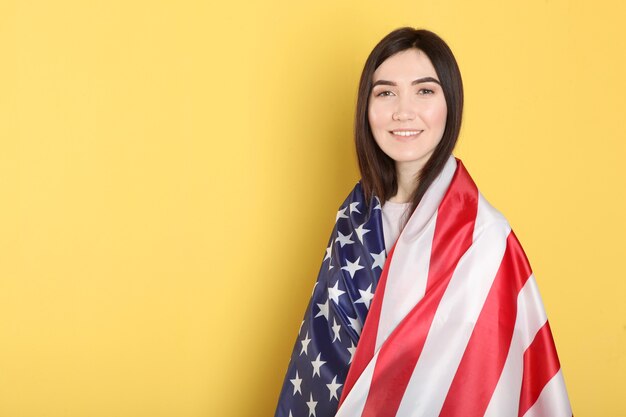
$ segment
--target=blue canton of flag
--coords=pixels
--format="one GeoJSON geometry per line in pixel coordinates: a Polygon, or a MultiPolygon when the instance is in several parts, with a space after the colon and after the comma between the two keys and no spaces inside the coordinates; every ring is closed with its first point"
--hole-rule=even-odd
{"type": "Polygon", "coordinates": [[[361,184],[357,184],[337,213],[336,220],[314,289],[296,340],[277,406],[275,417],[323,417],[335,415],[344,382],[384,264],[386,256],[383,233],[380,201],[375,197],[366,206],[361,184]]]}

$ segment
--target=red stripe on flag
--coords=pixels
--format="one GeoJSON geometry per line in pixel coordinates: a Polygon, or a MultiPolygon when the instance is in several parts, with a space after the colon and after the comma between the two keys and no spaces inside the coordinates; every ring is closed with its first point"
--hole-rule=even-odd
{"type": "Polygon", "coordinates": [[[377,285],[373,299],[358,342],[357,346],[344,386],[339,403],[339,408],[364,370],[373,357],[375,350],[376,340],[385,287],[387,279],[388,271],[395,248],[395,243],[389,252],[384,264],[380,279],[377,285]]]}
{"type": "Polygon", "coordinates": [[[520,399],[519,416],[523,416],[535,403],[544,387],[554,376],[560,370],[560,365],[549,324],[547,321],[544,325],[537,333],[533,341],[524,354],[524,365],[520,399]]]}
{"type": "Polygon", "coordinates": [[[425,295],[392,333],[380,349],[362,416],[370,417],[395,416],[415,366],[421,353],[435,313],[461,256],[471,246],[478,205],[478,189],[459,160],[458,166],[450,185],[439,207],[432,245],[428,280],[425,295]]]}
{"type": "Polygon", "coordinates": [[[441,410],[440,417],[463,416],[483,416],[498,382],[508,355],[516,321],[518,295],[532,273],[527,259],[514,233],[510,232],[507,238],[507,247],[500,266],[475,326],[441,410]]]}

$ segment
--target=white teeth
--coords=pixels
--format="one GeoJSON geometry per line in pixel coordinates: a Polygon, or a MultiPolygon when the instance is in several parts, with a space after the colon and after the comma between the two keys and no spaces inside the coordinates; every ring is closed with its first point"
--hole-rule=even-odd
{"type": "Polygon", "coordinates": [[[416,135],[422,131],[392,131],[393,134],[400,136],[411,136],[416,135]]]}

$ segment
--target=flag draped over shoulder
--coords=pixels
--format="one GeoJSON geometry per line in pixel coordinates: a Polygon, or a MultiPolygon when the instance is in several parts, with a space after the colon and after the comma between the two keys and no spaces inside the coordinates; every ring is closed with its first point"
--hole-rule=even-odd
{"type": "Polygon", "coordinates": [[[282,389],[276,413],[276,417],[303,416],[333,416],[336,412],[343,385],[363,327],[386,257],[379,200],[374,198],[366,204],[361,185],[357,184],[337,213],[335,223],[313,292],[297,337],[282,389]]]}
{"type": "Polygon", "coordinates": [[[359,184],[340,208],[327,252],[293,352],[275,416],[355,417],[360,416],[457,416],[568,417],[572,414],[558,358],[547,319],[532,271],[521,247],[505,218],[482,197],[461,162],[451,157],[441,173],[429,188],[385,260],[380,205],[374,200],[366,207],[359,184]]]}

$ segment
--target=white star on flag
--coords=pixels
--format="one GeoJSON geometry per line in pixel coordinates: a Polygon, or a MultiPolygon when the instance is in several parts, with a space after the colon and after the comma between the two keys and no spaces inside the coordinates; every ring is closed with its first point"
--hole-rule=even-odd
{"type": "Polygon", "coordinates": [[[295,397],[296,392],[299,392],[302,396],[301,387],[302,379],[298,377],[298,372],[296,369],[296,375],[294,379],[290,379],[290,380],[294,386],[293,396],[294,395],[295,397]]]}
{"type": "Polygon", "coordinates": [[[311,340],[308,336],[308,331],[305,337],[306,338],[301,341],[302,345],[302,348],[300,354],[301,356],[303,352],[306,355],[308,355],[308,346],[311,340]]]}
{"type": "Polygon", "coordinates": [[[337,324],[335,318],[333,318],[333,321],[334,325],[332,326],[333,334],[334,332],[334,337],[332,343],[334,343],[338,338],[341,343],[340,334],[339,334],[341,327],[341,325],[337,324]]]}
{"type": "Polygon", "coordinates": [[[345,291],[338,289],[339,280],[338,280],[333,287],[329,287],[328,289],[329,293],[329,298],[333,300],[335,304],[339,304],[339,297],[344,294],[345,294],[345,291]]]}
{"type": "Polygon", "coordinates": [[[356,272],[357,271],[364,268],[360,263],[360,257],[359,257],[355,260],[357,261],[352,262],[347,259],[346,260],[347,265],[340,269],[345,270],[349,272],[351,278],[353,279],[356,272]]]}
{"type": "Polygon", "coordinates": [[[353,202],[355,203],[350,203],[350,213],[356,212],[360,214],[362,213],[357,209],[357,206],[361,203],[357,202],[353,202]]]}
{"type": "Polygon", "coordinates": [[[365,290],[363,290],[359,289],[359,294],[360,292],[361,296],[357,301],[356,299],[355,303],[364,303],[369,310],[370,302],[374,296],[375,295],[371,292],[372,284],[370,284],[370,286],[365,290]]]}
{"type": "Polygon", "coordinates": [[[362,325],[358,317],[353,319],[352,317],[348,316],[347,316],[350,323],[349,325],[355,330],[358,335],[360,335],[362,329],[362,325]]]}
{"type": "Polygon", "coordinates": [[[317,403],[317,402],[313,400],[312,393],[310,395],[310,400],[306,403],[309,408],[309,417],[312,415],[314,417],[316,417],[315,410],[317,403]]]}
{"type": "Polygon", "coordinates": [[[337,392],[338,388],[342,386],[344,384],[339,384],[335,381],[337,377],[336,374],[331,383],[332,384],[326,384],[326,385],[330,391],[330,396],[329,401],[333,399],[334,398],[338,400],[337,392]]]}
{"type": "Polygon", "coordinates": [[[327,321],[329,317],[329,299],[327,298],[326,302],[322,304],[318,303],[316,303],[320,310],[315,317],[316,318],[322,316],[326,318],[327,321]]]}
{"type": "Polygon", "coordinates": [[[348,363],[351,363],[355,352],[356,351],[356,347],[352,341],[351,342],[351,347],[347,348],[350,354],[350,359],[348,363]]]}
{"type": "Polygon", "coordinates": [[[355,229],[358,238],[363,244],[363,236],[370,231],[369,229],[365,229],[363,228],[365,224],[366,223],[363,223],[355,229]]]}
{"type": "Polygon", "coordinates": [[[374,253],[370,253],[370,254],[374,260],[374,261],[371,268],[372,270],[376,268],[376,267],[380,267],[382,271],[386,258],[385,249],[378,254],[374,253]]]}
{"type": "Polygon", "coordinates": [[[331,258],[332,254],[332,242],[327,249],[326,247],[326,254],[324,259],[322,260],[324,261],[331,258]]]}
{"type": "Polygon", "coordinates": [[[354,244],[354,240],[353,242],[350,238],[352,236],[352,232],[348,235],[344,235],[339,231],[337,231],[338,235],[338,236],[335,241],[335,242],[339,242],[342,248],[343,246],[350,244],[354,244]]]}
{"type": "Polygon", "coordinates": [[[344,208],[338,211],[336,217],[336,222],[341,218],[346,218],[347,220],[348,216],[345,213],[347,209],[347,207],[344,207],[344,208]]]}
{"type": "Polygon", "coordinates": [[[314,361],[311,361],[311,363],[313,367],[313,377],[317,374],[319,377],[320,375],[320,369],[322,365],[326,363],[326,361],[321,361],[321,353],[319,353],[317,357],[314,361]]]}

